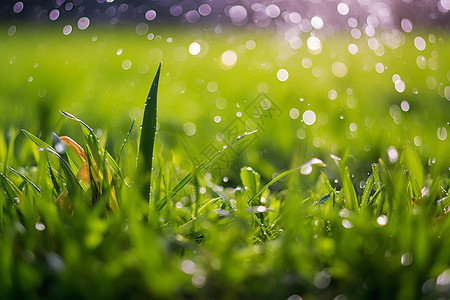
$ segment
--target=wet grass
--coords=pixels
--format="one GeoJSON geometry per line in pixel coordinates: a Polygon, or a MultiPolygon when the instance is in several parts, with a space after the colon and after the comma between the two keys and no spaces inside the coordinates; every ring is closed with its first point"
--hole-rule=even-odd
{"type": "Polygon", "coordinates": [[[19,27],[14,37],[2,36],[2,73],[11,75],[0,81],[1,114],[0,169],[0,298],[89,298],[286,299],[324,299],[434,299],[448,295],[450,284],[449,158],[447,132],[450,112],[448,102],[448,33],[410,33],[395,50],[383,45],[384,53],[369,49],[365,38],[355,40],[349,35],[325,38],[321,54],[310,54],[305,45],[296,51],[267,32],[217,34],[199,29],[191,34],[155,29],[153,40],[125,32],[109,31],[93,28],[66,36],[52,30],[46,33],[19,27]],[[226,71],[220,56],[227,50],[238,53],[235,67],[226,71]],[[342,78],[333,75],[332,64],[338,61],[344,63],[349,72],[342,78]],[[428,40],[425,51],[416,50],[413,41],[418,34],[428,40]],[[405,92],[397,92],[392,78],[396,73],[406,85],[405,92]],[[203,47],[195,57],[187,51],[194,40],[203,47]],[[276,78],[278,69],[286,69],[290,76],[284,83],[276,78]],[[148,90],[162,60],[159,84],[148,90]],[[359,46],[358,54],[350,55],[347,50],[349,42],[359,46]],[[316,119],[312,122],[304,112],[311,110],[316,119]],[[378,73],[374,67],[382,63],[385,71],[378,73]],[[151,182],[150,205],[146,196],[151,182]],[[427,60],[424,69],[420,56],[427,60]],[[150,105],[144,105],[147,94],[150,105]]]}

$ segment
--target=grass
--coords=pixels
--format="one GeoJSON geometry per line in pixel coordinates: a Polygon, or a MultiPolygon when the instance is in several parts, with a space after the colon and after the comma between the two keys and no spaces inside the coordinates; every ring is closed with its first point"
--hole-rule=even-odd
{"type": "Polygon", "coordinates": [[[0,47],[8,61],[2,61],[0,68],[10,75],[0,82],[2,105],[0,161],[0,297],[36,299],[98,298],[275,299],[434,299],[447,296],[450,289],[449,172],[448,139],[443,136],[450,114],[444,88],[448,85],[448,33],[433,32],[436,41],[420,52],[412,46],[415,35],[429,36],[421,32],[405,36],[405,43],[394,49],[384,46],[385,53],[380,57],[367,47],[367,40],[353,40],[345,34],[325,39],[321,54],[311,55],[304,45],[295,52],[272,34],[226,32],[220,35],[199,30],[194,36],[178,30],[167,32],[155,28],[155,39],[92,28],[66,36],[51,30],[45,37],[39,30],[19,27],[15,37],[4,37],[0,47]],[[222,52],[231,49],[239,55],[233,69],[224,71],[219,62],[222,52]],[[341,79],[333,75],[330,67],[336,60],[346,63],[348,74],[341,79]],[[399,74],[408,88],[402,94],[395,91],[392,75],[399,74]],[[190,43],[197,40],[203,49],[197,57],[186,53],[190,43]],[[317,120],[310,126],[300,119],[306,110],[313,110],[317,120]],[[280,82],[275,74],[282,67],[290,73],[287,82],[280,82]],[[423,70],[415,63],[419,54],[427,58],[428,66],[423,70]],[[346,51],[349,42],[357,44],[360,52],[353,56],[346,51]],[[388,67],[380,74],[374,70],[376,62],[388,67]],[[146,92],[155,71],[156,75],[144,107],[146,92]],[[244,47],[250,39],[258,46],[252,50],[244,47]],[[304,58],[311,58],[311,68],[301,66],[304,58]],[[140,130],[132,125],[142,118],[140,130]],[[155,116],[158,97],[158,122],[155,116]],[[151,185],[150,204],[147,197],[151,185]]]}

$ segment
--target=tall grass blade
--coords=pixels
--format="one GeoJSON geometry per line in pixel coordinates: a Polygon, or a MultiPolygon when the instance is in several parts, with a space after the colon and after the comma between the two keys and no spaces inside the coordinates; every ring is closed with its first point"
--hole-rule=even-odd
{"type": "Polygon", "coordinates": [[[141,126],[141,133],[140,138],[138,159],[137,168],[137,182],[142,194],[145,199],[149,200],[150,195],[152,166],[154,142],[156,133],[157,109],[157,94],[161,65],[160,63],[146,100],[143,118],[141,126]]]}

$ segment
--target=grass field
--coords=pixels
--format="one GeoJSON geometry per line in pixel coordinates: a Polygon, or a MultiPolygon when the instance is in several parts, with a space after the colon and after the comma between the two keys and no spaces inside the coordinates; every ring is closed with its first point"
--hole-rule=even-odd
{"type": "Polygon", "coordinates": [[[0,173],[0,298],[55,299],[59,298],[254,299],[447,299],[450,292],[449,180],[450,64],[448,31],[426,30],[406,34],[394,31],[356,39],[348,32],[322,37],[318,50],[306,34],[290,46],[281,35],[270,31],[236,31],[225,29],[220,34],[211,29],[152,28],[144,35],[137,35],[133,27],[111,30],[91,26],[85,31],[75,30],[68,35],[53,27],[32,28],[22,25],[12,34],[3,26],[0,37],[0,114],[0,173]],[[139,185],[146,176],[136,172],[141,126],[147,93],[161,61],[158,95],[158,120],[155,141],[150,205],[139,185]],[[93,130],[64,115],[59,110],[75,115],[93,130]],[[61,145],[72,143],[62,136],[69,136],[82,147],[61,145]],[[200,163],[211,160],[207,167],[200,163]]]}

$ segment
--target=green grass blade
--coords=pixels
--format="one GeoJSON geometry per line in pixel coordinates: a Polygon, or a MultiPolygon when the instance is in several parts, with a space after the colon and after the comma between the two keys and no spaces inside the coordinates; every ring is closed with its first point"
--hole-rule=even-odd
{"type": "Polygon", "coordinates": [[[161,64],[160,64],[155,76],[146,100],[143,118],[141,126],[141,130],[137,168],[137,182],[142,194],[145,199],[149,200],[151,187],[151,180],[152,166],[154,142],[156,133],[157,107],[157,93],[160,74],[161,64]]]}
{"type": "Polygon", "coordinates": [[[227,146],[225,146],[208,159],[204,161],[182,179],[172,190],[169,194],[164,196],[163,199],[159,200],[156,204],[156,211],[160,211],[167,203],[169,198],[172,198],[186,186],[197,174],[206,168],[222,155],[226,151],[229,149],[236,143],[243,138],[257,132],[256,130],[251,132],[247,132],[242,135],[238,136],[237,139],[227,146]]]}
{"type": "Polygon", "coordinates": [[[66,180],[67,188],[69,195],[74,196],[78,194],[81,190],[81,187],[76,176],[72,171],[67,163],[55,150],[48,148],[46,150],[51,153],[55,155],[59,160],[61,164],[63,170],[66,176],[66,180]]]}
{"type": "Polygon", "coordinates": [[[5,165],[7,169],[19,177],[23,180],[39,193],[41,192],[38,186],[32,182],[29,178],[22,174],[18,171],[11,167],[7,165],[5,165]]]}
{"type": "Polygon", "coordinates": [[[375,183],[373,174],[371,174],[367,180],[365,184],[363,194],[361,200],[361,207],[365,207],[368,204],[369,200],[370,193],[375,183]]]}
{"type": "Polygon", "coordinates": [[[306,163],[296,168],[288,170],[280,174],[273,179],[268,183],[258,190],[258,192],[252,196],[248,203],[251,203],[256,199],[270,186],[279,180],[290,174],[303,168],[309,167],[315,165],[317,165],[326,166],[324,162],[317,158],[312,159],[306,163]]]}
{"type": "Polygon", "coordinates": [[[334,155],[331,156],[335,161],[338,167],[341,179],[342,185],[341,194],[343,194],[347,208],[351,210],[356,211],[359,209],[359,205],[355,189],[352,183],[350,175],[348,168],[346,164],[348,153],[346,152],[343,157],[343,160],[334,155]]]}
{"type": "Polygon", "coordinates": [[[26,130],[24,129],[22,129],[22,131],[25,135],[26,136],[32,141],[39,147],[45,149],[51,149],[55,151],[52,146],[51,146],[47,143],[43,141],[26,130]]]}
{"type": "Polygon", "coordinates": [[[135,125],[136,117],[132,122],[130,127],[124,140],[118,155],[117,158],[117,163],[119,166],[121,158],[121,157],[125,146],[127,142],[133,128],[134,128],[134,123],[135,125]]]}
{"type": "Polygon", "coordinates": [[[22,194],[18,188],[19,187],[15,186],[13,182],[2,173],[0,171],[0,186],[4,191],[7,198],[11,205],[15,206],[16,204],[17,206],[16,199],[22,198],[22,194]]]}

